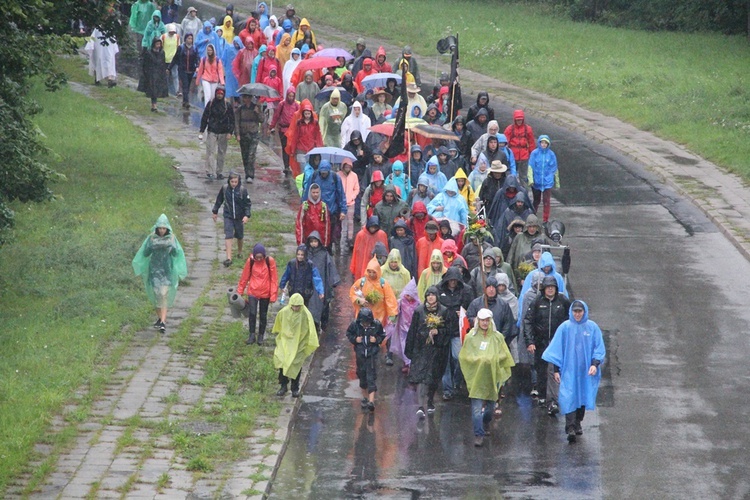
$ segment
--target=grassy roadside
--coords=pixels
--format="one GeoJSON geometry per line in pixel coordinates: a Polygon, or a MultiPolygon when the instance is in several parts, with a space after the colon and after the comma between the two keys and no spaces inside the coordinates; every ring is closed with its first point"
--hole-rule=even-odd
{"type": "MultiPolygon", "coordinates": [[[[433,56],[437,39],[453,33],[459,33],[461,46],[461,66],[514,84],[546,93],[619,118],[639,128],[684,145],[694,152],[750,180],[750,64],[750,49],[744,37],[730,37],[714,34],[652,33],[575,23],[541,6],[478,1],[452,2],[448,0],[380,0],[375,8],[354,6],[347,0],[299,0],[294,4],[298,13],[308,18],[315,30],[316,22],[349,32],[378,37],[397,45],[411,44],[416,52],[433,56]],[[340,15],[353,9],[357,15],[340,15]]],[[[420,69],[424,85],[433,85],[435,68],[422,65],[420,69]]],[[[393,63],[399,54],[390,54],[388,59],[393,63]]],[[[473,102],[467,95],[466,106],[473,102]]]]}
{"type": "MultiPolygon", "coordinates": [[[[189,214],[190,204],[175,190],[180,179],[167,160],[150,148],[146,136],[128,121],[97,102],[67,89],[48,94],[39,86],[32,92],[45,111],[34,119],[53,154],[46,160],[68,180],[53,187],[59,199],[47,204],[14,205],[17,215],[16,240],[0,251],[0,319],[4,333],[0,338],[3,362],[0,366],[0,455],[3,465],[0,471],[0,493],[31,457],[34,444],[43,441],[52,418],[82,385],[88,387],[83,399],[91,399],[102,386],[115,353],[110,348],[113,342],[126,343],[130,332],[147,324],[151,315],[140,281],[133,276],[130,260],[160,212],[168,213],[179,235],[180,221],[189,214]]],[[[80,421],[87,405],[65,418],[69,421],[80,421]]]]}

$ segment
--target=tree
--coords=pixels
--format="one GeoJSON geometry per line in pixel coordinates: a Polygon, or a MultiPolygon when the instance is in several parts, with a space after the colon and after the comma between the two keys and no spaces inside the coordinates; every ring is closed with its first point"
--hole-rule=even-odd
{"type": "Polygon", "coordinates": [[[28,96],[31,79],[43,77],[47,91],[55,91],[65,84],[66,76],[55,69],[55,55],[63,53],[75,53],[77,45],[70,34],[73,19],[87,26],[98,26],[109,37],[125,39],[126,31],[119,18],[119,0],[57,0],[53,2],[42,0],[1,0],[3,15],[0,21],[0,30],[4,35],[0,50],[0,121],[3,125],[0,131],[0,238],[0,247],[10,238],[15,214],[8,204],[16,200],[23,202],[39,202],[51,200],[54,196],[50,186],[65,177],[46,166],[43,161],[46,150],[30,117],[40,111],[39,105],[28,96]]]}

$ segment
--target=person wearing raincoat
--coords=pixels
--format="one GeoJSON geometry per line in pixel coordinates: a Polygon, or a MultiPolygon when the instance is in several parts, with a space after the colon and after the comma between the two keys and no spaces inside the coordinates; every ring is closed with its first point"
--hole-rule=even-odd
{"type": "Polygon", "coordinates": [[[297,215],[295,227],[296,240],[298,244],[303,244],[314,230],[319,233],[319,238],[325,247],[329,247],[331,239],[331,210],[323,199],[320,186],[317,184],[311,184],[306,198],[300,205],[297,215]]]}
{"type": "Polygon", "coordinates": [[[311,28],[310,24],[306,18],[303,18],[300,22],[298,31],[297,29],[293,34],[291,44],[296,47],[298,42],[305,39],[309,32],[309,37],[312,41],[311,49],[317,47],[317,43],[314,32],[311,28]]]}
{"type": "Polygon", "coordinates": [[[472,420],[475,438],[474,445],[480,448],[483,444],[485,436],[490,429],[499,388],[511,377],[511,369],[515,364],[506,344],[503,335],[496,331],[493,320],[493,313],[488,309],[480,309],[477,315],[477,324],[466,336],[459,355],[459,363],[465,379],[471,402],[472,420]]]}
{"type": "MultiPolygon", "coordinates": [[[[301,61],[301,51],[295,48],[290,51],[288,56],[283,63],[279,57],[279,61],[283,66],[282,79],[285,93],[291,88],[293,88],[296,95],[296,89],[291,84],[291,78],[296,68],[301,61]]],[[[283,53],[282,49],[286,40],[290,40],[290,36],[286,36],[279,47],[279,56],[283,53]]]]}
{"type": "Polygon", "coordinates": [[[144,31],[141,45],[142,49],[147,49],[151,47],[154,39],[161,38],[166,32],[166,25],[162,22],[160,10],[155,10],[152,14],[152,19],[147,24],[144,31]]]}
{"type": "Polygon", "coordinates": [[[129,27],[136,35],[136,43],[138,47],[149,48],[150,44],[144,46],[142,43],[143,37],[148,24],[151,22],[155,12],[159,12],[159,19],[161,19],[161,13],[158,9],[156,3],[150,0],[137,0],[131,7],[131,12],[129,20],[129,27]]]}
{"type": "Polygon", "coordinates": [[[185,40],[188,34],[192,34],[195,38],[201,30],[203,24],[197,16],[197,9],[194,7],[189,7],[186,14],[181,23],[181,31],[183,40],[185,40]]]}
{"type": "Polygon", "coordinates": [[[445,186],[448,180],[439,168],[439,162],[437,156],[432,156],[427,162],[424,173],[420,177],[424,176],[428,183],[429,188],[431,192],[436,194],[441,192],[445,186]]]}
{"type": "Polygon", "coordinates": [[[226,40],[227,44],[233,44],[235,37],[235,32],[234,27],[233,20],[231,16],[228,15],[224,17],[223,22],[221,26],[222,32],[222,37],[226,40]]]}
{"type": "Polygon", "coordinates": [[[523,262],[524,256],[531,250],[534,240],[541,240],[544,244],[548,243],[547,239],[540,231],[541,227],[538,219],[536,215],[532,214],[527,217],[523,231],[515,237],[508,253],[507,262],[510,264],[514,274],[520,278],[518,272],[520,263],[523,262]]]}
{"type": "Polygon", "coordinates": [[[397,193],[396,189],[393,185],[385,186],[382,200],[377,203],[373,210],[373,215],[378,216],[382,230],[387,234],[391,233],[396,221],[400,219],[408,210],[405,203],[401,201],[397,193]]]}
{"type": "Polygon", "coordinates": [[[439,231],[438,223],[432,219],[424,225],[424,236],[418,239],[416,244],[417,264],[417,275],[421,276],[423,270],[427,268],[432,258],[433,250],[440,252],[442,248],[443,240],[438,233],[439,231]]]}
{"type": "Polygon", "coordinates": [[[456,315],[438,302],[439,290],[434,286],[427,289],[423,303],[414,311],[407,335],[404,353],[411,362],[407,379],[410,384],[418,385],[418,394],[419,404],[416,414],[421,421],[426,415],[431,415],[435,413],[434,396],[446,366],[451,338],[451,332],[458,328],[457,324],[458,320],[456,315]]]}
{"type": "Polygon", "coordinates": [[[309,310],[305,307],[303,298],[300,294],[296,293],[289,298],[289,304],[281,309],[276,316],[272,332],[277,334],[273,360],[275,368],[279,370],[279,378],[280,388],[277,392],[276,396],[284,396],[288,389],[288,384],[291,379],[292,397],[299,397],[300,389],[299,385],[302,366],[306,358],[319,347],[319,343],[313,318],[309,310]]]}
{"type": "MultiPolygon", "coordinates": [[[[362,112],[362,105],[359,101],[355,101],[351,107],[351,114],[344,119],[341,126],[340,143],[340,147],[343,149],[350,140],[352,132],[359,131],[363,140],[366,140],[369,133],[369,129],[371,125],[371,121],[369,117],[362,112]]],[[[338,90],[331,92],[335,92],[338,92],[338,90]]]]}
{"type": "Polygon", "coordinates": [[[409,358],[405,356],[405,349],[408,330],[409,330],[415,310],[420,304],[416,283],[414,279],[411,279],[401,293],[398,302],[398,316],[396,324],[391,326],[387,332],[389,343],[389,354],[394,354],[403,361],[402,373],[408,373],[411,362],[409,358]]]}
{"type": "Polygon", "coordinates": [[[536,267],[538,268],[528,273],[521,288],[520,297],[524,296],[531,286],[533,275],[540,274],[542,278],[548,276],[552,276],[555,278],[559,292],[567,297],[568,295],[564,280],[558,271],[557,273],[555,260],[550,252],[546,251],[542,253],[536,267]]]}
{"type": "Polygon", "coordinates": [[[257,55],[257,51],[251,38],[246,38],[243,40],[241,36],[240,38],[243,42],[243,47],[234,59],[231,70],[236,79],[240,87],[251,82],[251,75],[253,60],[257,55]]]}
{"type": "Polygon", "coordinates": [[[342,124],[347,112],[347,106],[341,100],[341,95],[339,89],[334,89],[330,95],[329,101],[321,107],[319,115],[319,122],[321,134],[325,146],[332,147],[341,147],[341,138],[342,124]]]}
{"type": "Polygon", "coordinates": [[[215,48],[218,41],[218,35],[214,32],[212,24],[208,21],[205,21],[203,25],[203,29],[196,35],[194,44],[200,58],[205,58],[207,48],[210,44],[215,48]]]}
{"type": "Polygon", "coordinates": [[[424,302],[426,290],[433,286],[438,286],[441,282],[444,275],[447,269],[444,264],[443,256],[440,250],[434,249],[430,257],[429,266],[423,270],[419,277],[417,290],[420,301],[424,302]]]}
{"type": "Polygon", "coordinates": [[[221,58],[223,68],[225,71],[225,87],[226,97],[230,98],[236,102],[239,96],[238,90],[240,86],[236,76],[232,70],[235,59],[242,49],[242,44],[241,39],[237,36],[235,36],[232,42],[227,45],[221,58]]]}
{"type": "Polygon", "coordinates": [[[399,219],[395,224],[392,230],[389,240],[389,245],[391,249],[398,249],[403,265],[413,278],[417,278],[416,271],[417,264],[415,240],[411,230],[403,219],[399,219]]]}
{"type": "Polygon", "coordinates": [[[376,258],[372,257],[367,265],[365,275],[356,279],[350,289],[349,296],[355,310],[355,314],[358,314],[361,308],[365,307],[371,309],[374,317],[384,325],[395,322],[395,318],[398,311],[397,300],[395,295],[391,286],[382,276],[381,266],[376,258]]]}
{"type": "Polygon", "coordinates": [[[321,301],[325,296],[325,291],[322,279],[318,270],[314,263],[309,258],[307,245],[302,244],[297,247],[295,258],[289,261],[281,278],[279,287],[284,291],[286,296],[298,293],[302,296],[306,306],[308,305],[313,295],[317,294],[321,301]]]}
{"type": "Polygon", "coordinates": [[[508,146],[511,150],[515,159],[519,179],[523,185],[527,185],[528,165],[528,161],[531,153],[535,147],[535,143],[533,130],[531,126],[525,123],[525,115],[523,110],[515,110],[513,114],[513,123],[507,126],[504,132],[504,136],[508,141],[508,146]]]}
{"type": "Polygon", "coordinates": [[[150,234],[146,237],[132,262],[132,266],[136,276],[141,276],[149,299],[156,309],[157,317],[154,327],[164,333],[166,328],[167,309],[173,305],[180,280],[187,276],[187,266],[184,252],[165,214],[161,214],[152,228],[150,234]]]}
{"type": "Polygon", "coordinates": [[[469,208],[466,201],[463,197],[459,195],[459,189],[455,178],[451,178],[446,184],[442,192],[438,193],[427,206],[428,212],[436,218],[444,217],[462,224],[467,225],[469,208]]]}
{"type": "Polygon", "coordinates": [[[259,20],[259,26],[261,30],[265,30],[265,28],[269,26],[269,10],[268,5],[264,2],[259,2],[256,8],[258,14],[259,20]]]}
{"type": "Polygon", "coordinates": [[[289,156],[289,162],[293,177],[297,177],[301,173],[300,169],[300,165],[306,163],[306,156],[307,152],[314,148],[323,146],[323,143],[317,118],[313,110],[313,106],[308,99],[301,100],[300,109],[296,112],[286,133],[287,139],[287,144],[285,150],[289,156]]]}
{"type": "Polygon", "coordinates": [[[576,299],[570,307],[569,319],[561,324],[547,349],[543,352],[542,359],[554,365],[555,379],[560,383],[559,396],[559,408],[566,418],[566,430],[568,441],[572,443],[576,441],[576,436],[584,434],[581,425],[586,410],[596,410],[596,397],[601,379],[601,364],[605,361],[606,352],[601,329],[595,322],[589,319],[587,303],[576,299]]]}
{"type": "Polygon", "coordinates": [[[554,152],[550,149],[551,142],[548,135],[540,135],[536,149],[530,153],[528,164],[528,170],[529,184],[533,193],[533,207],[536,214],[541,201],[543,204],[543,223],[548,222],[550,214],[550,206],[552,189],[560,187],[558,166],[556,156],[554,152]]]}
{"type": "Polygon", "coordinates": [[[405,287],[412,278],[407,268],[403,265],[400,251],[394,247],[390,251],[387,257],[386,263],[381,266],[381,271],[383,279],[391,285],[395,295],[399,296],[405,287]]]}
{"type": "Polygon", "coordinates": [[[387,248],[388,244],[388,237],[386,233],[381,230],[379,220],[377,216],[373,216],[368,218],[364,227],[356,235],[354,242],[350,264],[350,271],[356,279],[364,275],[376,244],[379,242],[387,248]]]}
{"type": "Polygon", "coordinates": [[[284,35],[289,35],[290,44],[293,48],[295,46],[291,42],[291,38],[294,32],[294,26],[293,22],[285,18],[281,23],[281,29],[276,35],[274,42],[278,45],[283,39],[284,35]]]}
{"type": "Polygon", "coordinates": [[[325,290],[323,300],[319,296],[313,295],[310,300],[308,307],[314,318],[316,325],[324,330],[327,326],[329,317],[329,307],[331,302],[334,298],[334,289],[338,286],[341,281],[335,264],[331,256],[324,246],[320,234],[316,231],[312,231],[307,239],[307,243],[310,258],[318,270],[325,290]]]}
{"type": "MultiPolygon", "coordinates": [[[[412,187],[408,176],[404,171],[403,161],[395,160],[391,167],[391,172],[385,179],[385,186],[393,186],[398,190],[400,199],[405,200],[409,197],[412,187]]],[[[411,206],[408,203],[407,206],[411,206]]]]}
{"type": "Polygon", "coordinates": [[[467,204],[469,210],[472,214],[475,213],[475,205],[476,197],[475,192],[468,181],[468,177],[462,168],[459,168],[454,176],[459,190],[459,194],[463,197],[467,204]]]}
{"type": "Polygon", "coordinates": [[[382,323],[373,317],[373,312],[364,306],[359,312],[356,319],[348,327],[346,333],[347,338],[353,345],[356,361],[356,373],[359,380],[359,385],[363,392],[363,397],[361,401],[361,407],[372,412],[375,408],[375,394],[377,390],[376,380],[377,376],[377,356],[380,351],[380,345],[385,337],[382,323]]]}
{"type": "Polygon", "coordinates": [[[145,51],[142,56],[142,74],[138,86],[138,91],[144,92],[151,100],[151,112],[157,112],[157,99],[168,97],[167,67],[161,39],[159,38],[154,38],[150,50],[145,51]]]}
{"type": "Polygon", "coordinates": [[[93,46],[91,50],[88,69],[90,75],[94,77],[97,84],[106,79],[109,87],[114,87],[116,84],[116,54],[120,52],[117,42],[113,39],[106,40],[103,34],[98,28],[94,28],[90,37],[90,41],[93,46]]]}
{"type": "Polygon", "coordinates": [[[275,44],[276,35],[281,31],[281,29],[278,24],[278,18],[274,15],[269,16],[269,22],[267,27],[263,28],[264,35],[266,38],[266,44],[275,44]]]}
{"type": "MultiPolygon", "coordinates": [[[[286,83],[291,80],[291,77],[294,67],[287,77],[286,70],[286,63],[292,59],[292,53],[294,48],[291,44],[291,35],[284,33],[278,44],[274,43],[277,47],[276,56],[282,69],[282,74],[284,78],[285,84],[288,88],[289,83],[286,83]]],[[[298,48],[298,54],[297,61],[301,61],[301,52],[298,48]]]]}

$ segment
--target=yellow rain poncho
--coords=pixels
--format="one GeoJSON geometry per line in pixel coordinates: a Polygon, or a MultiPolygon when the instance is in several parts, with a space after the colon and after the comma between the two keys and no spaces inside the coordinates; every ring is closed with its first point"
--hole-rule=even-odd
{"type": "Polygon", "coordinates": [[[235,34],[232,17],[228,15],[224,19],[221,27],[222,31],[222,36],[230,46],[233,42],[235,34]]]}
{"type": "Polygon", "coordinates": [[[385,264],[381,268],[382,276],[391,286],[395,295],[399,296],[403,290],[412,278],[408,270],[403,266],[400,251],[395,248],[390,251],[385,264]],[[391,262],[398,262],[398,270],[394,271],[389,267],[391,262]]]}
{"type": "Polygon", "coordinates": [[[442,276],[446,271],[444,264],[443,256],[440,250],[436,249],[432,251],[430,259],[429,265],[422,273],[419,279],[418,286],[418,293],[420,302],[424,303],[427,289],[432,286],[438,286],[442,280],[442,276]],[[436,272],[432,270],[432,263],[436,263],[440,262],[440,269],[436,272]]]}
{"type": "Polygon", "coordinates": [[[272,331],[276,335],[276,347],[274,351],[274,367],[282,370],[283,375],[291,379],[297,378],[305,359],[319,347],[319,342],[312,314],[304,305],[303,297],[296,292],[290,297],[289,304],[280,310],[276,317],[272,331]],[[295,312],[291,306],[301,306],[301,310],[295,312]]]}
{"type": "Polygon", "coordinates": [[[490,318],[489,327],[485,334],[475,326],[466,336],[461,350],[459,354],[459,363],[466,382],[470,398],[493,401],[497,399],[500,386],[511,377],[511,369],[515,364],[502,334],[495,330],[494,321],[490,318]]]}
{"type": "Polygon", "coordinates": [[[462,168],[459,168],[454,176],[455,179],[465,179],[466,181],[463,187],[464,188],[460,188],[459,194],[464,198],[468,206],[471,213],[475,213],[475,202],[476,196],[473,189],[468,181],[468,177],[462,168]]]}

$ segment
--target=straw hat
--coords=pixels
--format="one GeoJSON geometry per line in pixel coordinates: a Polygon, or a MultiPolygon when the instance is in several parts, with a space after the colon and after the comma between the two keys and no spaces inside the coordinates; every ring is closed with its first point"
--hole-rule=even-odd
{"type": "Polygon", "coordinates": [[[378,96],[383,95],[387,96],[385,101],[386,103],[390,103],[391,99],[391,95],[382,88],[376,88],[371,97],[372,97],[373,102],[378,102],[378,96]]]}
{"type": "Polygon", "coordinates": [[[412,93],[419,93],[421,90],[422,89],[415,84],[417,83],[409,83],[407,86],[407,92],[412,93]]]}

